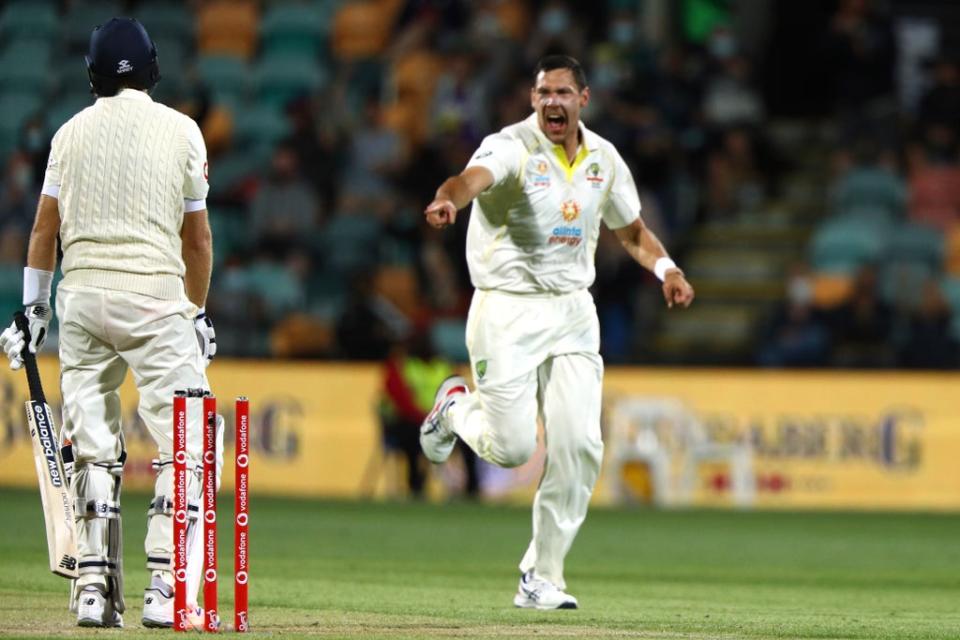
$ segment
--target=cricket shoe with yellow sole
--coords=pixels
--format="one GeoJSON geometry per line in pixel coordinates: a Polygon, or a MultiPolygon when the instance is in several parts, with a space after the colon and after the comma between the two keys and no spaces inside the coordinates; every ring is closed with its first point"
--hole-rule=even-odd
{"type": "Polygon", "coordinates": [[[442,382],[435,395],[435,405],[420,427],[420,443],[423,451],[428,460],[438,464],[447,460],[456,444],[457,436],[448,426],[448,411],[459,399],[470,393],[463,376],[455,375],[449,377],[442,382]]]}

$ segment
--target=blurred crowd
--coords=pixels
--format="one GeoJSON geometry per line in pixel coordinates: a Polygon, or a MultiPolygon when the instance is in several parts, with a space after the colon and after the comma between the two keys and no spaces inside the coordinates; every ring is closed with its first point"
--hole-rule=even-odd
{"type": "MultiPolygon", "coordinates": [[[[684,2],[447,0],[280,1],[215,0],[183,4],[150,0],[130,3],[50,3],[59,24],[108,11],[139,16],[158,44],[162,78],[154,96],[191,114],[201,125],[209,148],[211,192],[208,202],[215,238],[215,269],[208,310],[216,325],[221,354],[383,360],[396,343],[424,334],[446,359],[464,359],[463,324],[471,290],[463,256],[466,223],[441,233],[424,226],[421,212],[445,177],[460,172],[484,135],[528,116],[532,66],[544,53],[565,52],[583,61],[593,97],[584,117],[588,126],[615,144],[634,171],[645,217],[681,262],[697,228],[763,212],[812,151],[806,140],[784,141],[769,135],[769,125],[782,118],[831,131],[814,162],[823,168],[822,216],[795,222],[814,230],[800,262],[783,277],[785,296],[764,315],[750,359],[770,366],[957,366],[960,293],[953,278],[960,274],[958,123],[960,96],[957,61],[945,54],[928,62],[911,99],[900,96],[895,71],[899,57],[889,12],[865,0],[840,0],[823,14],[797,68],[814,69],[819,81],[794,99],[782,87],[790,61],[776,60],[778,20],[769,4],[766,24],[745,26],[732,1],[690,0],[684,2]]],[[[0,300],[13,309],[18,298],[26,243],[52,132],[66,116],[48,107],[24,113],[4,161],[0,198],[0,300]]],[[[604,356],[611,362],[657,362],[652,336],[662,321],[657,281],[632,262],[607,232],[598,247],[595,293],[601,318],[604,356]]],[[[43,89],[61,105],[84,106],[74,88],[83,78],[82,43],[54,53],[77,78],[43,89]]],[[[0,61],[16,45],[7,31],[0,61]]],[[[9,21],[15,1],[4,8],[0,28],[9,21]]],[[[0,112],[9,89],[0,76],[0,112]]],[[[683,360],[696,365],[696,351],[683,360]]]]}

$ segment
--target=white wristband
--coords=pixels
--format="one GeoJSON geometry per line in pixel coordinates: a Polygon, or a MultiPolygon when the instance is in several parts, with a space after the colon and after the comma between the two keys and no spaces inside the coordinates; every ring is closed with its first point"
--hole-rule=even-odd
{"type": "Polygon", "coordinates": [[[23,277],[23,302],[24,306],[30,306],[40,304],[49,306],[52,284],[54,272],[25,267],[23,277]]]}
{"type": "Polygon", "coordinates": [[[668,257],[661,257],[656,260],[653,272],[660,281],[664,281],[666,273],[669,269],[673,269],[677,268],[676,264],[668,257]]]}

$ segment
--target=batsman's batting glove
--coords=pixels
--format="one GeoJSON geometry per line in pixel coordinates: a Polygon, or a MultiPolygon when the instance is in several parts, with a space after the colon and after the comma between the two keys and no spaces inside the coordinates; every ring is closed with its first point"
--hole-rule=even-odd
{"type": "Polygon", "coordinates": [[[206,315],[204,307],[201,307],[194,321],[195,328],[201,352],[205,360],[205,365],[208,366],[215,356],[217,349],[214,326],[211,319],[206,315]]]}
{"type": "Polygon", "coordinates": [[[23,364],[22,353],[26,345],[30,351],[35,354],[42,346],[46,338],[47,330],[52,314],[50,307],[45,305],[32,305],[26,308],[25,313],[29,324],[30,340],[27,344],[26,336],[17,327],[15,323],[4,330],[0,337],[0,346],[6,354],[9,360],[11,370],[19,370],[23,364]]]}
{"type": "Polygon", "coordinates": [[[30,352],[36,354],[40,349],[44,343],[46,338],[50,321],[53,315],[52,309],[48,305],[42,304],[36,304],[26,307],[25,314],[29,323],[30,338],[29,347],[30,352]]]}
{"type": "Polygon", "coordinates": [[[9,365],[12,370],[18,370],[23,366],[22,353],[25,346],[25,335],[13,324],[0,334],[0,348],[2,348],[9,360],[9,365]]]}

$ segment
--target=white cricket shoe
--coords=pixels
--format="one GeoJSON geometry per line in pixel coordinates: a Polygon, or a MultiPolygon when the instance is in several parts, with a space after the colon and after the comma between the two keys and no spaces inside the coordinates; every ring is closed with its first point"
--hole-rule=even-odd
{"type": "Polygon", "coordinates": [[[158,576],[153,576],[149,587],[144,590],[144,597],[142,621],[143,626],[149,628],[169,628],[173,626],[173,615],[174,605],[173,590],[158,576]]]}
{"type": "Polygon", "coordinates": [[[420,431],[420,443],[423,451],[428,460],[438,464],[444,462],[450,455],[456,443],[456,434],[447,426],[447,413],[459,398],[468,394],[469,390],[463,376],[455,375],[449,377],[442,382],[436,393],[435,400],[435,405],[422,424],[420,431]]]}
{"type": "Polygon", "coordinates": [[[114,608],[112,600],[105,593],[102,587],[95,585],[88,585],[81,590],[77,602],[77,626],[85,627],[119,628],[123,627],[122,617],[114,608]]]}
{"type": "Polygon", "coordinates": [[[539,578],[535,578],[532,569],[521,576],[517,593],[514,598],[514,605],[519,608],[529,608],[541,610],[572,609],[578,609],[578,600],[573,596],[566,593],[549,581],[539,578]]]}

